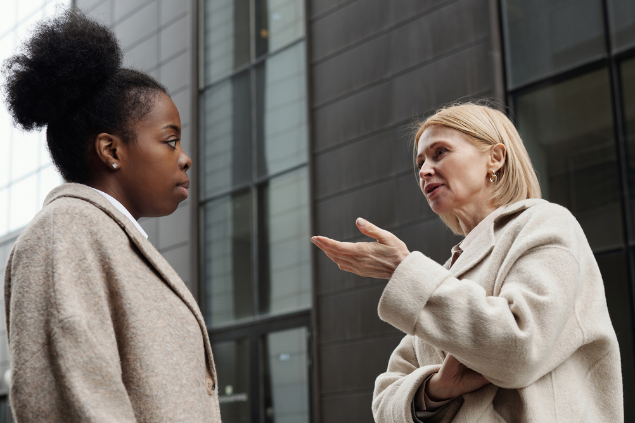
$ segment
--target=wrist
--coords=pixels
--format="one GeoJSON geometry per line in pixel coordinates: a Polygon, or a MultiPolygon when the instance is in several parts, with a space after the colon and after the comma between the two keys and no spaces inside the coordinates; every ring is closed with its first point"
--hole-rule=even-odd
{"type": "Polygon", "coordinates": [[[454,398],[454,395],[450,391],[450,390],[444,387],[439,373],[435,373],[428,381],[425,388],[425,393],[430,400],[437,402],[439,402],[454,398]]]}

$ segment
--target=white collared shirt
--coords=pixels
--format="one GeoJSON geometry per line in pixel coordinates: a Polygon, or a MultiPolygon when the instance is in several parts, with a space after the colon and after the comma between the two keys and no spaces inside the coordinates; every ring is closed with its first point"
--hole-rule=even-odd
{"type": "Polygon", "coordinates": [[[147,240],[148,236],[141,226],[139,224],[123,205],[117,200],[108,194],[97,189],[90,187],[94,190],[99,193],[103,196],[116,208],[128,218],[147,240]]]}

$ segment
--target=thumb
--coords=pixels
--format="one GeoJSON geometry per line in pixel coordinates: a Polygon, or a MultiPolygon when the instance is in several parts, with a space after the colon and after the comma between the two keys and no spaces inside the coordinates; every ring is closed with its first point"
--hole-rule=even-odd
{"type": "Polygon", "coordinates": [[[362,218],[358,218],[356,221],[357,226],[363,234],[372,238],[383,244],[390,244],[390,243],[394,237],[391,233],[380,228],[367,221],[362,218]]]}

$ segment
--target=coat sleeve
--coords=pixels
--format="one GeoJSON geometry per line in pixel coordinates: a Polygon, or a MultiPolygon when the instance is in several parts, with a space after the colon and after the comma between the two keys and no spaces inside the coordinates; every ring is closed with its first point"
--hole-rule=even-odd
{"type": "Polygon", "coordinates": [[[377,377],[374,390],[372,407],[375,423],[394,423],[413,422],[413,412],[412,403],[417,390],[426,378],[439,370],[441,361],[440,357],[436,360],[430,359],[430,365],[419,366],[414,346],[413,336],[407,335],[402,340],[389,359],[387,371],[377,377]]]}
{"type": "Polygon", "coordinates": [[[583,334],[576,315],[576,300],[582,288],[580,266],[571,251],[558,245],[545,245],[524,251],[509,269],[498,296],[488,296],[480,285],[467,279],[457,279],[446,269],[420,253],[414,251],[400,264],[380,299],[379,312],[381,318],[396,327],[452,354],[465,365],[480,373],[497,386],[513,389],[526,387],[555,368],[570,356],[582,344],[583,334]]]}
{"type": "Polygon", "coordinates": [[[8,268],[6,297],[12,376],[10,398],[13,412],[18,422],[136,422],[135,414],[122,378],[122,371],[113,321],[117,316],[109,309],[109,292],[107,286],[107,271],[96,257],[103,253],[87,235],[57,236],[50,218],[34,228],[29,228],[16,245],[8,268]]]}

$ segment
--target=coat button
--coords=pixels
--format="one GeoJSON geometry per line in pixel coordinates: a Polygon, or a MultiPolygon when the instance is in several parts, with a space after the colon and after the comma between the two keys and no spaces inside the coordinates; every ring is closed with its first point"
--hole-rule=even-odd
{"type": "Polygon", "coordinates": [[[210,376],[206,376],[206,386],[208,395],[213,395],[213,392],[215,388],[215,385],[211,377],[210,376]]]}

